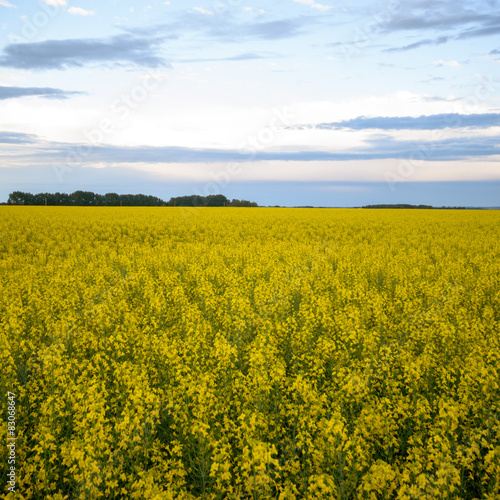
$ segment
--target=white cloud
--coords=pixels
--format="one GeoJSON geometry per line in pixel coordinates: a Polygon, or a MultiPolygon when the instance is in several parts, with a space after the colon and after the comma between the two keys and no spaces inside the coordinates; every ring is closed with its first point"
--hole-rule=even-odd
{"type": "Polygon", "coordinates": [[[11,4],[6,0],[0,0],[0,6],[2,6],[11,8],[15,8],[15,6],[11,4]]]}
{"type": "Polygon", "coordinates": [[[95,12],[93,11],[88,11],[78,7],[72,7],[68,9],[68,13],[75,15],[86,16],[90,16],[95,15],[95,12]]]}
{"type": "MultiPolygon", "coordinates": [[[[133,119],[123,123],[113,111],[108,113],[117,125],[116,130],[105,138],[106,143],[118,146],[138,146],[142,145],[159,146],[171,145],[195,148],[221,148],[236,149],[269,125],[274,116],[270,108],[246,105],[234,106],[211,103],[199,104],[173,103],[168,95],[163,95],[160,89],[133,111],[133,119]],[[164,109],[170,109],[167,117],[164,109]]],[[[427,96],[403,91],[376,97],[368,96],[344,100],[320,101],[298,101],[289,105],[286,113],[291,125],[306,125],[303,130],[281,128],[281,123],[275,124],[279,129],[269,147],[292,149],[299,145],[319,150],[340,151],[369,146],[373,138],[373,130],[326,130],[314,128],[316,124],[348,120],[362,116],[375,117],[419,116],[446,113],[464,113],[461,101],[430,101],[427,96]]],[[[91,105],[88,96],[75,97],[67,101],[56,102],[41,100],[34,102],[21,99],[0,101],[0,117],[9,117],[8,122],[18,128],[14,130],[42,136],[48,140],[78,142],[82,141],[82,129],[95,127],[102,117],[103,108],[115,99],[115,95],[130,91],[137,83],[134,78],[124,75],[121,89],[111,92],[108,100],[91,105]]],[[[402,141],[414,140],[428,143],[432,138],[432,133],[428,131],[392,131],[393,140],[402,141]]],[[[486,101],[472,111],[476,113],[492,112],[486,101]]],[[[22,86],[22,81],[6,80],[4,75],[0,85],[22,86]]],[[[446,132],[446,138],[459,137],[459,129],[446,132]]],[[[477,131],[478,136],[484,136],[487,132],[483,129],[477,131]]],[[[475,132],[468,130],[463,136],[469,136],[475,132]]],[[[77,85],[73,89],[82,90],[77,85]]]]}
{"type": "Polygon", "coordinates": [[[293,122],[297,124],[310,124],[325,123],[352,119],[360,116],[371,117],[387,117],[406,116],[417,117],[423,115],[429,115],[447,113],[464,113],[467,108],[469,113],[486,113],[492,111],[488,101],[480,102],[471,109],[466,100],[457,100],[451,94],[448,99],[433,100],[431,95],[419,94],[406,91],[400,91],[379,96],[368,95],[344,100],[318,101],[309,101],[297,102],[289,109],[295,116],[293,122]]]}
{"type": "MultiPolygon", "coordinates": [[[[258,181],[326,181],[355,182],[361,179],[367,182],[387,182],[386,175],[387,171],[396,172],[402,160],[392,159],[385,160],[319,161],[308,162],[306,169],[303,162],[289,161],[264,161],[243,165],[239,180],[258,181]]],[[[419,165],[412,176],[404,180],[410,182],[470,181],[479,180],[500,180],[500,174],[494,162],[482,161],[475,162],[472,169],[470,162],[464,161],[447,162],[427,161],[419,165]]]]}
{"type": "Polygon", "coordinates": [[[316,3],[314,3],[311,7],[325,12],[331,10],[333,7],[320,4],[316,3]]]}
{"type": "Polygon", "coordinates": [[[193,10],[194,11],[204,15],[211,16],[215,15],[213,13],[213,12],[207,10],[201,7],[194,7],[193,10]]]}
{"type": "Polygon", "coordinates": [[[67,1],[65,0],[41,0],[48,5],[52,6],[65,7],[67,6],[67,1]]]}
{"type": "Polygon", "coordinates": [[[434,65],[444,67],[442,66],[455,67],[459,67],[460,65],[460,63],[459,62],[454,60],[450,61],[446,61],[441,59],[442,60],[434,61],[433,63],[434,65]]]}
{"type": "MultiPolygon", "coordinates": [[[[307,163],[307,168],[303,168],[305,163],[296,161],[270,161],[231,163],[231,171],[227,170],[228,163],[213,162],[209,164],[197,163],[128,163],[88,163],[85,168],[121,167],[150,174],[161,180],[192,182],[212,182],[216,179],[225,179],[229,173],[232,180],[243,181],[326,182],[378,182],[387,183],[387,172],[396,172],[402,160],[394,159],[385,160],[321,161],[312,161],[307,163]]],[[[403,179],[404,182],[429,182],[478,181],[500,180],[500,175],[495,161],[475,161],[473,169],[468,161],[447,162],[431,161],[424,162],[416,168],[413,175],[403,179]]],[[[355,191],[364,188],[360,187],[324,187],[333,191],[355,191]]]]}
{"type": "Polygon", "coordinates": [[[307,5],[311,7],[325,12],[332,9],[334,7],[324,5],[318,3],[313,0],[291,0],[293,1],[300,4],[307,5]]]}

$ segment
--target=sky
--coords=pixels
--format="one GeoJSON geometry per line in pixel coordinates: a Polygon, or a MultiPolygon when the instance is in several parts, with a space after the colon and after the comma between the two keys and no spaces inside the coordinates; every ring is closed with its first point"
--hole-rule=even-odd
{"type": "Polygon", "coordinates": [[[408,203],[441,206],[500,206],[500,0],[387,0],[272,0],[180,0],[140,2],[135,0],[0,0],[0,201],[6,201],[11,191],[71,193],[76,190],[157,195],[167,201],[173,196],[223,194],[229,198],[246,199],[265,205],[300,206],[358,206],[381,203],[408,203]]]}

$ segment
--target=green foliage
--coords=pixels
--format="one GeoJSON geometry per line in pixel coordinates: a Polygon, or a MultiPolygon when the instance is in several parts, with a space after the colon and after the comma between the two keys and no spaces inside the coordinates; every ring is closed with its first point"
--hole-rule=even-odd
{"type": "Polygon", "coordinates": [[[230,201],[223,195],[220,194],[216,195],[209,195],[205,197],[204,196],[196,195],[177,197],[171,198],[167,205],[173,206],[177,206],[200,207],[204,206],[213,207],[219,206],[246,207],[258,207],[257,203],[246,200],[242,200],[234,199],[230,201]]]}
{"type": "Polygon", "coordinates": [[[140,194],[134,195],[130,194],[120,195],[116,193],[109,193],[102,195],[91,192],[78,190],[71,194],[63,193],[42,193],[34,194],[17,191],[10,194],[8,200],[8,205],[39,205],[62,206],[160,206],[164,206],[165,202],[157,197],[140,194]]]}
{"type": "Polygon", "coordinates": [[[374,205],[366,205],[361,208],[376,209],[465,209],[465,207],[444,207],[446,206],[438,207],[432,207],[434,206],[419,204],[421,205],[403,204],[378,204],[374,205]]]}
{"type": "Polygon", "coordinates": [[[172,197],[167,204],[164,200],[157,197],[140,194],[135,195],[131,194],[120,195],[116,193],[109,193],[102,195],[91,192],[78,190],[71,194],[63,193],[42,193],[34,194],[18,191],[12,192],[9,196],[7,204],[12,205],[38,205],[61,206],[164,206],[215,207],[229,206],[242,207],[257,207],[257,203],[244,200],[239,200],[235,199],[231,202],[222,194],[204,196],[196,195],[172,197]]]}

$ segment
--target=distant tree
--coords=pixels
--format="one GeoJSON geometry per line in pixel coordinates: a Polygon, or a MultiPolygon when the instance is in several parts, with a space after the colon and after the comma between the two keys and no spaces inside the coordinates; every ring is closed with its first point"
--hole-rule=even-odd
{"type": "Polygon", "coordinates": [[[95,193],[91,192],[83,191],[76,191],[70,195],[70,199],[71,205],[78,206],[95,206],[96,197],[95,193]]]}
{"type": "MultiPolygon", "coordinates": [[[[126,194],[120,195],[116,193],[108,193],[104,195],[98,194],[92,192],[79,190],[71,194],[61,193],[40,193],[34,194],[17,191],[10,193],[7,204],[12,205],[39,205],[68,206],[167,206],[166,202],[160,198],[154,196],[141,194],[126,194]]],[[[186,206],[195,206],[199,207],[208,206],[212,207],[219,206],[230,206],[231,204],[224,195],[218,194],[209,196],[191,195],[171,198],[167,205],[186,206]]],[[[244,200],[241,201],[237,200],[240,206],[256,206],[258,204],[244,200]]]]}
{"type": "Polygon", "coordinates": [[[205,197],[198,195],[194,195],[177,197],[173,197],[169,200],[168,205],[173,206],[180,206],[199,207],[208,206],[212,207],[219,206],[229,206],[230,202],[224,195],[220,194],[216,195],[209,195],[205,197]]]}
{"type": "Polygon", "coordinates": [[[229,204],[229,200],[223,195],[221,194],[217,194],[219,195],[208,195],[205,199],[205,206],[212,206],[210,207],[217,206],[224,206],[229,204]]]}
{"type": "Polygon", "coordinates": [[[242,207],[256,207],[258,206],[256,202],[252,202],[247,200],[241,200],[240,205],[242,207]]]}
{"type": "Polygon", "coordinates": [[[253,202],[246,200],[233,199],[230,205],[234,207],[256,207],[259,205],[255,202],[253,202]]]}
{"type": "Polygon", "coordinates": [[[19,191],[13,191],[15,192],[9,194],[9,197],[7,202],[8,204],[23,205],[28,205],[32,204],[31,201],[32,195],[28,193],[26,193],[19,191]]]}
{"type": "Polygon", "coordinates": [[[119,206],[120,204],[120,196],[116,193],[106,193],[103,197],[103,204],[106,206],[119,206]]]}
{"type": "Polygon", "coordinates": [[[361,208],[374,209],[434,209],[434,207],[432,206],[426,205],[396,204],[379,204],[375,205],[370,205],[364,206],[361,208]]]}

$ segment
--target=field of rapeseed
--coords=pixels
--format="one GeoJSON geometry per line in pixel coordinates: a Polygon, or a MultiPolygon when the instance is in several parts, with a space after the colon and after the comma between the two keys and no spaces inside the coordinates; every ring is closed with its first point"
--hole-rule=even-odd
{"type": "MultiPolygon", "coordinates": [[[[15,394],[15,421],[8,427],[15,437],[15,489],[6,498],[41,499],[303,499],[499,499],[500,484],[500,212],[403,210],[102,208],[0,207],[0,366],[4,433],[7,437],[8,393],[15,394]]],[[[4,436],[1,456],[2,494],[7,493],[10,450],[4,436]]]]}

